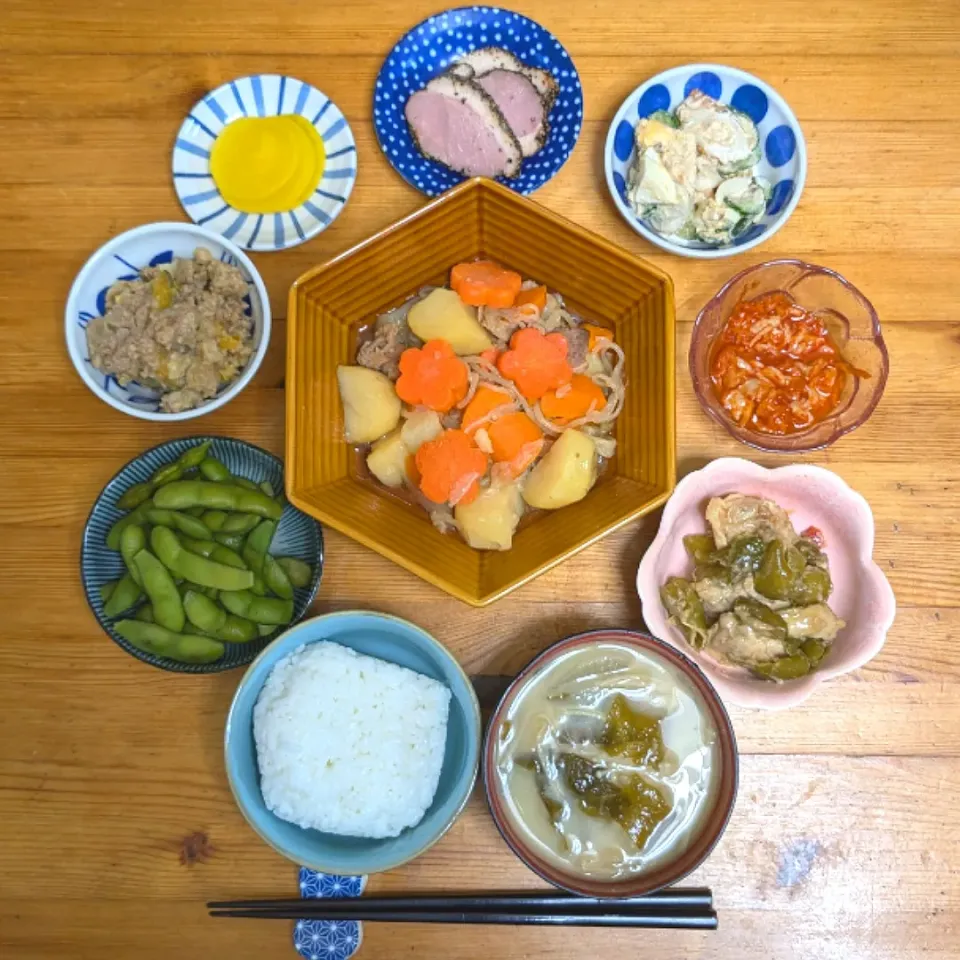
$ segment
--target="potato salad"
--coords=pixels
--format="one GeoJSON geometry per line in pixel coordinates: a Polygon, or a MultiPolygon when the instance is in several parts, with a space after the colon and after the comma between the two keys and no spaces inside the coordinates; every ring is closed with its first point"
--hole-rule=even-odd
{"type": "Polygon", "coordinates": [[[449,287],[429,288],[382,316],[362,334],[355,364],[338,368],[346,441],[359,447],[370,476],[399,496],[424,508],[440,531],[456,531],[475,549],[509,550],[522,517],[531,511],[558,509],[583,499],[594,485],[605,460],[613,456],[617,444],[611,432],[624,402],[624,356],[610,329],[582,322],[566,309],[561,298],[542,285],[496,263],[482,260],[457,264],[451,271],[449,287]]]}
{"type": "Polygon", "coordinates": [[[635,129],[636,156],[628,174],[626,199],[652,230],[671,239],[702,242],[711,246],[727,246],[763,216],[770,193],[770,184],[755,173],[761,152],[758,129],[750,117],[713,99],[696,89],[672,113],[660,110],[639,121],[635,129]]]}

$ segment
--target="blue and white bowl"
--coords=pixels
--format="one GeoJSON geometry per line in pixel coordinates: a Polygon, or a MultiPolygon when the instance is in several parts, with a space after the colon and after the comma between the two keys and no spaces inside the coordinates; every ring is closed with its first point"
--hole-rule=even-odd
{"type": "Polygon", "coordinates": [[[805,139],[797,119],[783,98],[765,82],[743,70],[716,64],[693,64],[664,71],[637,87],[623,103],[611,123],[604,151],[605,172],[608,188],[620,213],[633,229],[652,243],[667,251],[691,258],[710,259],[734,256],[761,244],[783,226],[795,209],[804,186],[807,168],[805,139]],[[757,125],[763,150],[756,172],[771,183],[773,188],[763,218],[727,246],[714,246],[697,240],[683,241],[666,238],[645,224],[626,199],[627,174],[635,158],[634,129],[639,120],[658,110],[673,110],[694,88],[750,116],[757,125]]]}
{"type": "Polygon", "coordinates": [[[423,155],[414,144],[403,112],[407,100],[430,80],[446,71],[462,54],[493,45],[508,50],[528,66],[549,70],[559,83],[559,93],[548,117],[550,129],[545,145],[536,155],[523,159],[520,175],[512,179],[497,178],[502,184],[524,195],[541,187],[557,173],[574,150],[583,122],[583,94],[578,73],[566,49],[554,35],[531,19],[511,11],[489,6],[471,6],[449,10],[431,17],[414,27],[400,40],[387,57],[376,80],[373,109],[374,125],[380,146],[391,165],[412,186],[428,196],[437,196],[466,178],[423,155]]]}
{"type": "MultiPolygon", "coordinates": [[[[113,620],[105,614],[100,589],[104,584],[122,577],[126,571],[121,555],[106,545],[107,532],[125,514],[116,504],[124,492],[137,483],[145,482],[159,467],[174,461],[187,450],[207,440],[212,440],[210,455],[221,461],[234,475],[245,477],[257,483],[267,481],[279,492],[285,488],[282,462],[267,451],[241,440],[224,437],[195,436],[165,442],[146,451],[126,464],[109,482],[94,503],[84,529],[81,552],[81,577],[88,602],[99,624],[115,643],[137,659],[169,671],[198,674],[217,672],[248,664],[272,642],[274,635],[244,643],[227,643],[224,657],[213,663],[201,664],[183,663],[142,651],[125,640],[113,627],[113,620]]],[[[275,555],[296,557],[311,565],[313,576],[309,586],[295,589],[293,624],[303,617],[315,598],[321,580],[324,555],[322,529],[315,520],[286,502],[269,551],[275,555]]]]}
{"type": "Polygon", "coordinates": [[[157,223],[141,226],[113,238],[92,255],[76,277],[68,297],[65,314],[65,333],[68,352],[77,371],[88,387],[105,402],[122,412],[142,419],[167,422],[191,419],[218,409],[242,391],[256,373],[266,353],[271,331],[271,312],[268,294],[259,273],[249,257],[232,242],[202,227],[184,223],[157,223]],[[223,386],[215,397],[195,408],[177,413],[160,412],[160,392],[134,382],[122,386],[114,376],[102,373],[90,361],[85,328],[91,320],[105,314],[107,290],[118,280],[134,280],[142,268],[170,263],[175,257],[192,258],[197,247],[206,247],[213,256],[240,269],[248,283],[247,310],[253,321],[254,352],[247,365],[237,378],[223,386]]]}
{"type": "Polygon", "coordinates": [[[303,81],[288,76],[264,74],[238,78],[217,88],[196,103],[178,131],[171,160],[175,190],[187,214],[198,224],[208,227],[247,250],[274,251],[296,246],[325,230],[341,212],[356,182],[357,164],[356,144],[349,123],[330,98],[303,81]],[[269,214],[248,214],[230,207],[220,194],[210,172],[210,151],[219,133],[230,123],[242,117],[265,117],[281,115],[301,115],[314,126],[323,141],[326,158],[321,182],[312,197],[294,210],[269,214]]]}

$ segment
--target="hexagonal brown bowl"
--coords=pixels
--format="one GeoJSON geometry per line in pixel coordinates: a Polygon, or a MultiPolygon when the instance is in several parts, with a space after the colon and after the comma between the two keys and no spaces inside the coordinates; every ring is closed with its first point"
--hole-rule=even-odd
{"type": "Polygon", "coordinates": [[[288,317],[286,440],[287,495],[300,509],[371,548],[467,603],[478,606],[492,602],[665,501],[675,485],[674,361],[675,313],[672,280],[657,268],[488,179],[470,180],[361,244],[301,276],[290,290],[288,317]],[[574,314],[610,327],[626,355],[627,399],[614,431],[619,447],[586,499],[555,512],[536,512],[522,522],[509,552],[472,550],[456,535],[437,532],[424,511],[407,503],[366,477],[354,449],[345,442],[335,368],[354,362],[357,329],[400,304],[426,285],[444,285],[453,264],[480,257],[491,258],[559,292],[574,314]]]}

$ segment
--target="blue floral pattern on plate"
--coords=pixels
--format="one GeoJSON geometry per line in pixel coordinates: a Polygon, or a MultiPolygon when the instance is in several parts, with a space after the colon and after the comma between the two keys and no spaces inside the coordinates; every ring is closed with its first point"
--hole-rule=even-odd
{"type": "MultiPolygon", "coordinates": [[[[307,960],[346,960],[356,952],[362,940],[362,925],[356,921],[321,921],[304,919],[296,921],[293,936],[294,946],[298,953],[307,960]]],[[[319,873],[302,866],[299,870],[299,890],[303,899],[355,897],[360,896],[365,888],[367,876],[347,876],[319,873]]]]}
{"type": "Polygon", "coordinates": [[[348,121],[332,101],[313,86],[288,76],[263,74],[240,78],[219,86],[195,104],[177,133],[172,160],[174,186],[185,211],[196,223],[216,231],[245,249],[264,251],[286,249],[310,239],[331,224],[346,204],[356,179],[357,150],[348,121]],[[219,132],[232,121],[247,116],[267,117],[292,114],[302,116],[313,125],[323,140],[326,157],[322,178],[312,198],[293,210],[271,214],[248,214],[230,207],[221,196],[210,172],[210,151],[219,132]]]}
{"type": "Polygon", "coordinates": [[[805,143],[798,121],[784,100],[764,82],[741,70],[720,65],[699,64],[671,69],[655,76],[639,87],[624,101],[611,124],[605,147],[605,169],[608,186],[618,209],[630,226],[648,240],[668,251],[693,257],[710,258],[729,256],[755,246],[773,234],[792,214],[804,185],[807,165],[805,143]],[[716,247],[699,241],[682,241],[664,238],[646,225],[629,204],[626,195],[627,174],[635,158],[634,129],[639,120],[658,110],[673,110],[695,88],[748,115],[757,125],[764,151],[756,171],[771,183],[772,191],[763,219],[739,236],[731,246],[716,247]]]}
{"type": "Polygon", "coordinates": [[[566,49],[549,31],[523,15],[496,7],[476,6],[453,9],[426,19],[407,33],[387,56],[376,81],[373,109],[374,124],[381,148],[391,165],[409,184],[428,196],[435,196],[463,181],[464,177],[423,156],[413,142],[403,113],[407,99],[434,77],[444,73],[462,54],[492,45],[506,49],[528,65],[549,70],[559,83],[559,93],[549,116],[550,130],[546,144],[537,154],[523,160],[521,173],[513,179],[499,178],[499,182],[524,195],[532,192],[552,178],[568,159],[578,139],[583,121],[583,94],[578,74],[566,49]]]}

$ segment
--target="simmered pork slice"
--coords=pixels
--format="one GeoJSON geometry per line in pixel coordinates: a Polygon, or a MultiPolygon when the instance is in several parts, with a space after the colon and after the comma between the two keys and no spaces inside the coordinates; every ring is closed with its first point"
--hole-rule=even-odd
{"type": "Polygon", "coordinates": [[[559,92],[559,84],[555,77],[547,70],[528,66],[507,50],[497,47],[486,47],[468,53],[462,56],[451,69],[452,73],[465,78],[478,78],[497,70],[506,70],[523,74],[531,81],[543,103],[545,116],[549,113],[559,92]]]}
{"type": "Polygon", "coordinates": [[[496,69],[476,77],[475,81],[492,97],[518,140],[524,157],[528,157],[538,152],[546,141],[549,129],[543,101],[533,83],[525,74],[505,69],[496,69]]]}
{"type": "Polygon", "coordinates": [[[519,142],[493,99],[476,83],[445,74],[432,80],[425,87],[411,96],[405,105],[405,115],[415,143],[425,155],[466,176],[514,177],[519,173],[522,156],[519,142]]]}

